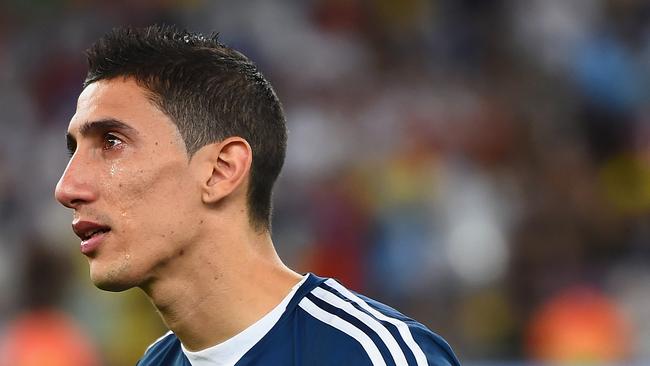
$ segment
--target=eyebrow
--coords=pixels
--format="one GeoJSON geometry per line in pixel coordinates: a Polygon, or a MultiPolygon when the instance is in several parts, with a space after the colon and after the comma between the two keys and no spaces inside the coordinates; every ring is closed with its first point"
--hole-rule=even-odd
{"type": "MultiPolygon", "coordinates": [[[[126,132],[138,133],[135,129],[122,121],[112,118],[107,118],[98,120],[86,122],[79,129],[79,135],[85,137],[100,132],[112,130],[118,130],[126,132]]],[[[76,138],[68,131],[66,134],[66,138],[68,149],[73,152],[73,147],[76,147],[76,138]]]]}

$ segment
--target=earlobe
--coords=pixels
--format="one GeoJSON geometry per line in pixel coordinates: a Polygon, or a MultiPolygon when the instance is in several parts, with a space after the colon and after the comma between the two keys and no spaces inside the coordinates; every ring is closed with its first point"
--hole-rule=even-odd
{"type": "Polygon", "coordinates": [[[230,137],[219,143],[212,144],[205,147],[207,155],[205,160],[210,173],[204,176],[202,191],[202,199],[204,203],[209,204],[217,203],[227,197],[235,195],[240,192],[246,193],[246,189],[245,184],[251,168],[252,160],[252,150],[247,141],[239,137],[230,137]]]}

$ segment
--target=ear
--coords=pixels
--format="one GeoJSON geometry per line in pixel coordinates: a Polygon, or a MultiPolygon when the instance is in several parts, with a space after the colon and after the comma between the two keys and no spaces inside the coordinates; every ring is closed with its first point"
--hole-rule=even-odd
{"type": "Polygon", "coordinates": [[[245,194],[247,189],[246,184],[252,164],[252,149],[246,140],[240,137],[229,137],[221,142],[208,145],[201,149],[201,153],[203,157],[206,169],[201,182],[202,187],[202,201],[205,203],[215,203],[230,195],[234,192],[240,191],[245,194]]]}

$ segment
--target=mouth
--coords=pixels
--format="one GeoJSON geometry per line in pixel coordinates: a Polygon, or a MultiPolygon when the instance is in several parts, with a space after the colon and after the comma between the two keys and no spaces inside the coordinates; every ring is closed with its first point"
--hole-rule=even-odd
{"type": "Polygon", "coordinates": [[[83,233],[79,236],[82,241],[86,241],[99,235],[106,233],[110,231],[110,228],[106,227],[107,228],[101,228],[87,232],[83,233]]]}
{"type": "Polygon", "coordinates": [[[111,230],[110,226],[100,224],[88,221],[76,221],[72,226],[74,232],[81,240],[81,250],[83,254],[89,254],[97,249],[106,236],[111,230]]]}

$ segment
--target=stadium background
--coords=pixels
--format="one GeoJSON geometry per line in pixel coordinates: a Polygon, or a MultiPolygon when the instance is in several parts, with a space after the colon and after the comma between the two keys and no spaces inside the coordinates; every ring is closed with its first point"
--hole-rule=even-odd
{"type": "Polygon", "coordinates": [[[336,277],[351,287],[383,301],[424,322],[451,342],[464,365],[522,365],[542,361],[588,364],[642,364],[650,358],[650,7],[644,0],[444,0],[218,1],[196,0],[121,1],[61,0],[3,0],[0,4],[0,317],[1,349],[33,350],[40,336],[49,347],[46,365],[56,365],[57,352],[70,359],[84,353],[88,364],[131,365],[164,329],[139,289],[116,295],[95,290],[87,278],[87,265],[70,230],[70,214],[53,200],[53,188],[67,161],[64,134],[86,71],[82,50],[113,26],[173,23],[203,32],[219,31],[221,40],[250,56],[273,83],[286,110],[290,132],[288,158],[275,195],[274,239],[281,255],[296,269],[336,277]]]}

